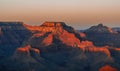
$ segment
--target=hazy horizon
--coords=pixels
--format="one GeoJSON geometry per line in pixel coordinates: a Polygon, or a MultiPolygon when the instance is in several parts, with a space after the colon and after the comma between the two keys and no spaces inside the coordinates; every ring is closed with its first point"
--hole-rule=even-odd
{"type": "Polygon", "coordinates": [[[25,24],[35,25],[39,25],[46,21],[59,21],[64,22],[69,25],[72,26],[77,29],[84,29],[88,28],[93,25],[98,25],[96,24],[102,23],[107,26],[112,27],[120,27],[120,7],[120,0],[0,0],[0,10],[1,8],[0,17],[0,21],[21,21],[27,23],[25,24]]]}

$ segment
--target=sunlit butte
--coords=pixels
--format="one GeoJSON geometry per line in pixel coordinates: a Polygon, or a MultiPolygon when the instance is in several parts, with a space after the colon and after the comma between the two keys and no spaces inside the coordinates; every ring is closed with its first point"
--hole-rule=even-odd
{"type": "Polygon", "coordinates": [[[41,25],[43,22],[48,21],[59,21],[67,23],[67,24],[72,26],[78,29],[82,29],[87,28],[92,25],[98,24],[102,22],[104,24],[108,26],[113,27],[120,26],[120,0],[0,0],[0,21],[22,21],[26,23],[26,24],[35,25],[41,25]]]}

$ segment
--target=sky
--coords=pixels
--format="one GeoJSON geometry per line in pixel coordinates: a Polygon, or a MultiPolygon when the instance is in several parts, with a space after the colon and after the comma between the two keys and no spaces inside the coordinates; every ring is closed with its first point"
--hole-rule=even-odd
{"type": "Polygon", "coordinates": [[[59,22],[57,21],[64,22],[69,25],[72,26],[77,29],[85,29],[93,25],[98,25],[96,24],[103,23],[105,25],[112,27],[120,27],[120,0],[0,0],[0,21],[21,21],[27,24],[32,25],[40,25],[46,21],[52,21],[59,22]]]}

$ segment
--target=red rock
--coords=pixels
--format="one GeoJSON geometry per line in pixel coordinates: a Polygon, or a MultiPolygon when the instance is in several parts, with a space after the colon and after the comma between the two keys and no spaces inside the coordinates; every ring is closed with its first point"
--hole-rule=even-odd
{"type": "Polygon", "coordinates": [[[40,54],[40,50],[35,48],[31,48],[29,49],[35,52],[35,53],[40,54]]]}
{"type": "Polygon", "coordinates": [[[44,39],[41,43],[45,45],[42,46],[47,46],[51,44],[52,44],[53,39],[53,35],[51,34],[50,34],[45,38],[44,39]]]}
{"type": "Polygon", "coordinates": [[[97,48],[99,47],[95,47],[87,49],[91,52],[100,52],[105,53],[109,58],[110,56],[110,52],[107,48],[101,47],[97,48]]]}
{"type": "MultiPolygon", "coordinates": [[[[36,29],[36,28],[37,27],[33,27],[35,28],[34,30],[41,31],[39,33],[33,34],[32,39],[31,37],[30,42],[33,46],[40,47],[48,46],[48,45],[52,44],[53,38],[53,36],[60,40],[62,43],[68,46],[76,47],[76,46],[80,44],[80,40],[76,37],[74,33],[73,33],[68,32],[73,29],[68,26],[64,24],[66,23],[60,22],[46,22],[44,23],[40,26],[39,25],[39,29],[36,29]],[[50,32],[47,36],[46,37],[46,33],[47,33],[50,32]],[[41,38],[42,37],[44,38],[41,38]]],[[[27,26],[29,30],[29,27],[31,30],[31,26],[27,26]]],[[[33,28],[32,26],[32,31],[33,29],[33,28]]],[[[84,35],[83,33],[82,36],[84,35]]]]}
{"type": "Polygon", "coordinates": [[[39,37],[44,36],[45,33],[35,33],[37,34],[32,34],[34,35],[30,38],[39,37]]]}
{"type": "Polygon", "coordinates": [[[105,53],[109,58],[110,56],[110,52],[107,47],[107,46],[102,47],[98,47],[94,46],[92,42],[88,41],[82,41],[80,45],[78,47],[84,51],[91,52],[100,52],[105,53]]]}
{"type": "Polygon", "coordinates": [[[29,50],[31,47],[32,46],[28,45],[24,47],[17,48],[17,51],[22,52],[29,52],[29,50]]]}
{"type": "Polygon", "coordinates": [[[31,47],[32,46],[28,45],[24,47],[17,48],[17,52],[24,52],[22,53],[26,52],[24,53],[29,53],[30,49],[31,50],[37,53],[38,55],[40,52],[40,50],[35,48],[31,48],[31,47]]]}
{"type": "Polygon", "coordinates": [[[98,70],[101,71],[119,71],[115,68],[110,66],[110,65],[106,65],[102,67],[98,70]]]}
{"type": "Polygon", "coordinates": [[[62,22],[46,22],[44,23],[40,26],[31,26],[24,24],[23,23],[24,27],[25,27],[29,30],[31,31],[35,31],[48,32],[54,32],[61,31],[61,27],[62,29],[65,24],[62,22]]]}
{"type": "Polygon", "coordinates": [[[113,50],[120,51],[120,48],[112,48],[113,50]]]}
{"type": "Polygon", "coordinates": [[[86,37],[86,34],[81,32],[79,33],[82,38],[86,37]]]}
{"type": "Polygon", "coordinates": [[[80,44],[80,40],[78,38],[77,39],[73,33],[70,33],[64,30],[62,34],[57,37],[62,41],[63,44],[67,44],[66,45],[75,47],[80,44]]]}
{"type": "Polygon", "coordinates": [[[40,26],[43,27],[41,26],[48,27],[62,27],[66,24],[63,22],[45,22],[40,26]]]}

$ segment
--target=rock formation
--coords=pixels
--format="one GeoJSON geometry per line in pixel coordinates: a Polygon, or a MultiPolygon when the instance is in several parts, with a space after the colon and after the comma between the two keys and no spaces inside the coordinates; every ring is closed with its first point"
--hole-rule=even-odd
{"type": "MultiPolygon", "coordinates": [[[[72,27],[67,25],[63,22],[46,22],[39,26],[33,26],[27,25],[21,22],[0,22],[0,67],[0,71],[32,71],[30,70],[37,71],[99,71],[109,70],[114,71],[120,70],[119,68],[120,50],[119,48],[116,48],[107,44],[103,45],[103,43],[107,41],[105,40],[111,39],[108,41],[112,40],[113,36],[116,37],[116,35],[120,35],[118,33],[116,34],[111,28],[104,26],[101,24],[97,25],[99,26],[94,26],[88,29],[84,32],[80,32],[76,31],[72,27]],[[100,46],[96,46],[97,41],[98,41],[101,40],[99,44],[102,43],[102,45],[100,46]],[[111,37],[108,39],[106,39],[108,35],[111,37]],[[114,67],[110,66],[112,63],[114,67]],[[106,64],[109,64],[105,66],[102,66],[106,64]],[[98,36],[97,38],[95,37],[98,36]]],[[[112,44],[109,42],[108,42],[108,43],[112,44]]]]}

